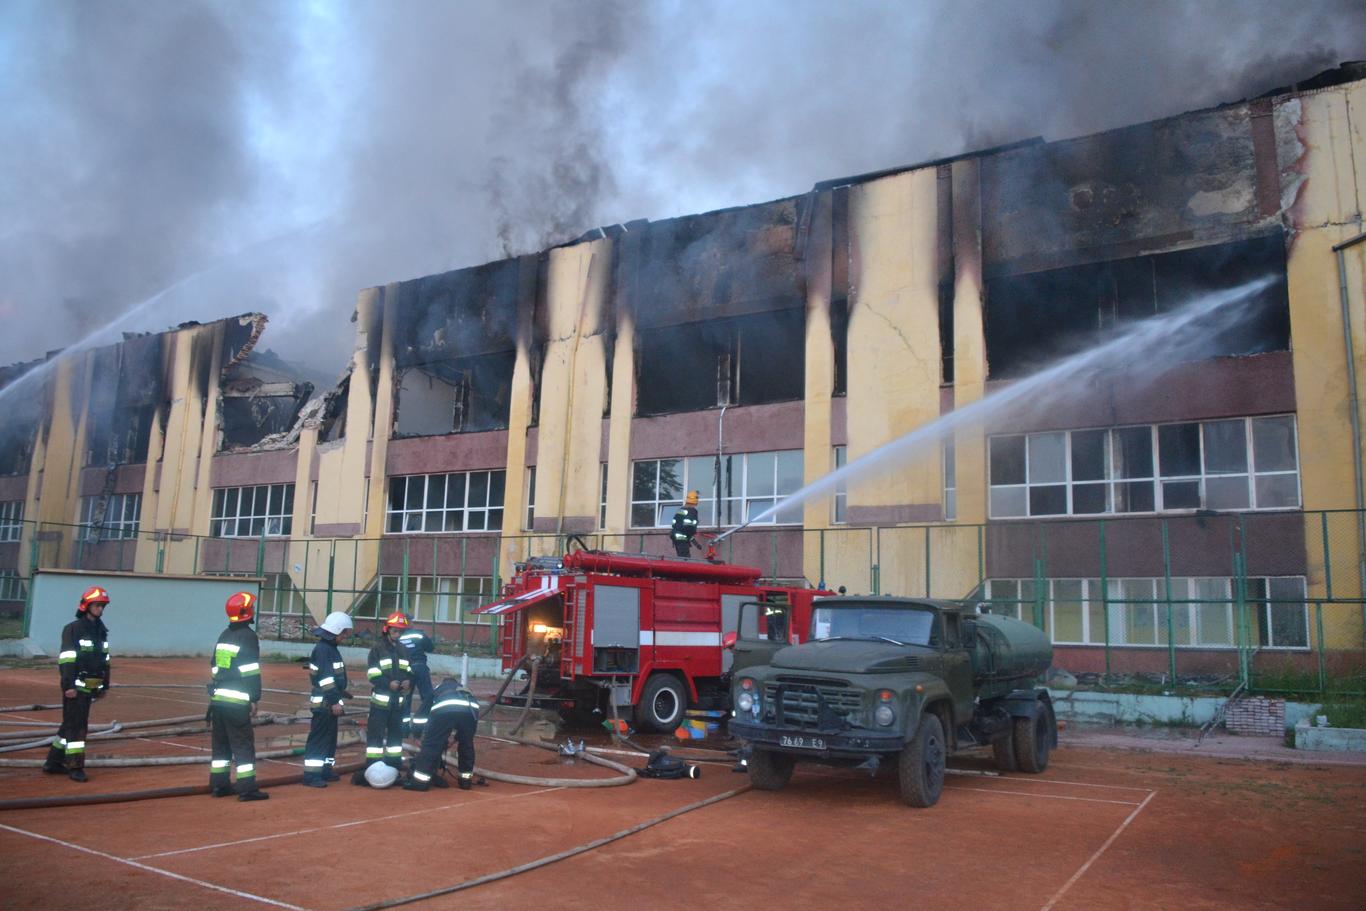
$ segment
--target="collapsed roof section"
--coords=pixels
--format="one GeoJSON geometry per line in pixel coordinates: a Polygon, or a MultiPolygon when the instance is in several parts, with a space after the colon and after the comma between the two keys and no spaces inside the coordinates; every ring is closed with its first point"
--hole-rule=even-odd
{"type": "Polygon", "coordinates": [[[270,350],[253,352],[268,320],[261,314],[248,314],[229,322],[223,334],[221,357],[224,364],[219,383],[219,451],[236,451],[290,448],[296,444],[305,419],[322,422],[329,417],[335,419],[335,404],[343,397],[340,388],[314,399],[315,383],[306,379],[304,370],[286,362],[270,350]]]}

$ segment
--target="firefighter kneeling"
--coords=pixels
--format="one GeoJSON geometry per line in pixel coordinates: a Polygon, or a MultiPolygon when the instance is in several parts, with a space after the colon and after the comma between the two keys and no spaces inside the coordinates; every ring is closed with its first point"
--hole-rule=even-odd
{"type": "Polygon", "coordinates": [[[442,764],[442,757],[452,733],[456,736],[457,745],[458,785],[463,790],[469,790],[475,782],[474,770],[475,756],[474,741],[479,715],[479,704],[475,697],[454,678],[448,678],[435,689],[420,750],[414,762],[411,777],[402,785],[406,790],[425,791],[433,786],[444,788],[449,784],[437,773],[442,764]]]}

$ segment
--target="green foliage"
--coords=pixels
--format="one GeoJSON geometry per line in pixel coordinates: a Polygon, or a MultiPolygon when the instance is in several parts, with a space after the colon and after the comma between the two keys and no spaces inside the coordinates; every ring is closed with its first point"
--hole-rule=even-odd
{"type": "Polygon", "coordinates": [[[1334,727],[1366,729],[1366,699],[1357,699],[1337,701],[1325,703],[1319,714],[1327,715],[1330,725],[1334,727]]]}

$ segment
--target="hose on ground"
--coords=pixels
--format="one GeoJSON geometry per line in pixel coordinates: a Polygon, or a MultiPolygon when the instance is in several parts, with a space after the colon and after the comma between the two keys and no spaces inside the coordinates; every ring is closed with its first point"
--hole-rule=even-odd
{"type": "Polygon", "coordinates": [[[63,706],[59,703],[55,704],[31,704],[12,706],[0,707],[0,712],[15,712],[34,711],[54,709],[59,709],[63,706]]]}
{"type": "MultiPolygon", "coordinates": [[[[475,772],[489,779],[506,783],[538,787],[591,788],[616,787],[630,784],[637,780],[637,771],[629,766],[585,752],[579,755],[588,762],[619,773],[613,777],[600,779],[559,778],[519,775],[476,767],[475,772]]],[[[559,747],[553,743],[514,737],[501,737],[494,739],[508,740],[518,744],[559,753],[559,747]]],[[[457,765],[456,757],[448,753],[442,757],[451,766],[457,765]]]]}
{"type": "MultiPolygon", "coordinates": [[[[116,721],[110,722],[110,726],[87,732],[87,740],[97,738],[105,741],[194,735],[210,733],[211,728],[204,725],[198,716],[184,716],[178,719],[167,719],[125,723],[116,721]],[[149,724],[168,724],[176,721],[200,721],[201,723],[175,727],[157,728],[153,730],[145,730],[149,724]]],[[[265,714],[252,719],[252,726],[276,725],[285,726],[307,723],[311,720],[307,717],[273,714],[265,714]]],[[[50,745],[55,736],[55,732],[43,735],[43,739],[0,746],[0,753],[23,751],[50,745]]]]}
{"type": "MultiPolygon", "coordinates": [[[[212,759],[211,754],[207,753],[190,756],[128,757],[117,757],[100,759],[90,758],[85,760],[85,767],[123,768],[134,767],[206,764],[212,759]]],[[[306,749],[302,746],[256,753],[256,759],[276,759],[302,755],[306,749]]],[[[41,768],[46,760],[32,759],[0,759],[0,768],[41,768]]],[[[338,747],[360,742],[360,737],[352,737],[338,740],[338,747]]]]}
{"type": "MultiPolygon", "coordinates": [[[[209,794],[211,789],[209,785],[196,785],[127,792],[27,798],[0,800],[0,811],[35,809],[127,802],[209,794]]],[[[301,783],[301,775],[258,779],[258,788],[265,789],[301,783]]],[[[363,760],[337,765],[333,770],[339,775],[356,771],[364,767],[363,760]]]]}
{"type": "MultiPolygon", "coordinates": [[[[152,683],[120,683],[109,685],[113,688],[136,688],[159,689],[194,689],[203,690],[204,686],[200,684],[174,684],[152,683]]],[[[263,688],[261,693],[268,693],[309,696],[311,692],[285,689],[263,688]]]]}
{"type": "MultiPolygon", "coordinates": [[[[0,753],[16,752],[43,747],[50,746],[53,741],[53,736],[49,735],[38,740],[17,744],[12,744],[0,747],[0,753]]],[[[119,722],[112,722],[108,727],[93,731],[89,731],[86,736],[87,740],[98,738],[109,739],[123,728],[119,722]]]]}
{"type": "Polygon", "coordinates": [[[631,827],[558,853],[500,871],[460,882],[454,885],[418,894],[353,908],[348,911],[379,911],[458,892],[528,872],[594,850],[690,812],[718,803],[743,793],[749,789],[747,785],[687,805],[631,827]]]}

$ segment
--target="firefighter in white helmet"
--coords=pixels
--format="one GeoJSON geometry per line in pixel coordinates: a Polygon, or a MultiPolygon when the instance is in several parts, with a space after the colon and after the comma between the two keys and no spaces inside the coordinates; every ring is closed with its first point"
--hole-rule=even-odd
{"type": "Polygon", "coordinates": [[[308,666],[312,688],[310,698],[312,717],[304,754],[303,784],[312,787],[326,787],[327,782],[340,780],[334,771],[339,719],[343,712],[344,700],[350,697],[346,670],[339,647],[353,627],[351,617],[344,612],[336,611],[329,614],[315,631],[318,641],[311,653],[308,666]]]}

